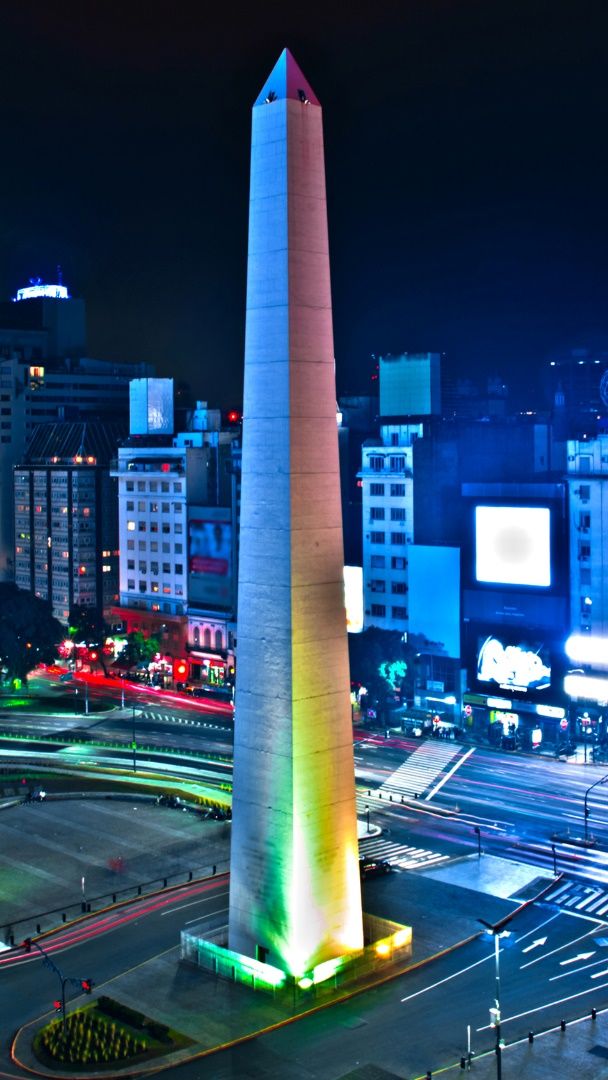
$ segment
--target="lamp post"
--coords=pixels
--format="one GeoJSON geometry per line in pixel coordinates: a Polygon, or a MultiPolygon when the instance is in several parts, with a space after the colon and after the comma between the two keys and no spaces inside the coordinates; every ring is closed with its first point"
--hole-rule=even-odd
{"type": "Polygon", "coordinates": [[[137,761],[136,757],[137,749],[136,737],[135,728],[135,701],[133,698],[132,705],[132,740],[133,762],[133,772],[136,773],[137,771],[137,761]]]}
{"type": "Polygon", "coordinates": [[[500,938],[509,936],[510,932],[504,929],[514,916],[511,914],[496,924],[490,924],[481,919],[478,920],[494,938],[495,976],[495,1006],[489,1010],[493,1017],[496,1037],[495,1045],[496,1067],[496,1074],[497,1080],[502,1080],[502,1049],[501,1026],[500,985],[500,938]]]}
{"type": "Polygon", "coordinates": [[[365,805],[366,821],[366,830],[368,834],[370,831],[370,809],[369,805],[365,805]]]}
{"type": "Polygon", "coordinates": [[[608,774],[606,776],[587,787],[584,797],[584,842],[589,844],[589,818],[591,811],[589,808],[589,796],[594,787],[599,787],[600,784],[608,784],[608,774]]]}

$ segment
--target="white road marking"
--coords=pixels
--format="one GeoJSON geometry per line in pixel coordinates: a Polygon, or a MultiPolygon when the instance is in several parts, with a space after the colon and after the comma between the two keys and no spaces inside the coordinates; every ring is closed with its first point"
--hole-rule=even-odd
{"type": "Polygon", "coordinates": [[[551,956],[570,947],[578,942],[586,939],[596,931],[592,930],[588,930],[585,934],[571,941],[567,942],[551,951],[530,961],[520,966],[520,970],[523,970],[534,964],[546,959],[551,956]]]}
{"type": "MultiPolygon", "coordinates": [[[[190,907],[203,902],[207,902],[212,899],[216,898],[215,894],[214,897],[202,897],[199,899],[180,906],[171,908],[160,913],[162,917],[190,907]]],[[[219,895],[228,895],[228,892],[219,895]]],[[[210,914],[216,914],[215,912],[210,914]]]]}
{"type": "Polygon", "coordinates": [[[455,978],[472,970],[483,963],[494,958],[494,952],[486,956],[470,965],[448,976],[443,979],[420,990],[402,999],[401,1003],[407,1002],[450,981],[455,978]]]}
{"type": "Polygon", "coordinates": [[[430,801],[434,796],[470,756],[474,751],[476,747],[472,747],[463,755],[457,760],[455,764],[440,780],[437,784],[425,797],[424,801],[430,801]]]}

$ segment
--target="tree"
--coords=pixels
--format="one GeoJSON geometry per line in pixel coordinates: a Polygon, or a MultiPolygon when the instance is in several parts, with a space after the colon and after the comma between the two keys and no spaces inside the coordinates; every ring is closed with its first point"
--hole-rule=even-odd
{"type": "Polygon", "coordinates": [[[375,699],[384,707],[387,697],[392,697],[401,690],[402,681],[406,677],[411,650],[403,640],[403,634],[397,631],[389,631],[372,627],[360,634],[349,634],[349,654],[352,680],[362,685],[367,689],[369,697],[375,699]]]}
{"type": "Polygon", "coordinates": [[[25,679],[28,673],[41,663],[51,663],[56,659],[58,646],[65,635],[65,627],[53,616],[50,604],[11,583],[0,583],[0,662],[7,680],[18,678],[25,679]]]}
{"type": "Polygon", "coordinates": [[[368,698],[377,701],[380,712],[384,713],[387,705],[394,701],[397,694],[403,700],[411,700],[414,695],[416,665],[421,654],[431,652],[436,655],[444,651],[441,645],[431,642],[423,635],[408,634],[406,640],[401,632],[371,627],[360,634],[349,634],[349,651],[352,680],[363,685],[368,690],[368,698]]]}
{"type": "Polygon", "coordinates": [[[69,618],[69,635],[74,642],[84,642],[86,645],[97,649],[97,658],[106,676],[107,674],[107,667],[104,659],[103,648],[108,635],[109,629],[98,609],[94,607],[88,607],[84,605],[75,605],[70,609],[69,618]]]}
{"type": "Polygon", "coordinates": [[[141,631],[131,631],[127,636],[126,644],[121,654],[121,658],[128,667],[135,667],[141,664],[149,663],[161,649],[160,639],[155,636],[146,637],[141,631]]]}

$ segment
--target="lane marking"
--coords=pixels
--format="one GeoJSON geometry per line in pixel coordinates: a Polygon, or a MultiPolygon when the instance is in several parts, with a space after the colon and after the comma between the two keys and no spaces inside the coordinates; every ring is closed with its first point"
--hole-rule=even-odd
{"type": "MultiPolygon", "coordinates": [[[[575,969],[572,969],[568,971],[552,977],[548,980],[551,982],[580,972],[600,965],[606,961],[601,959],[600,961],[596,961],[590,964],[587,964],[575,969]]],[[[590,976],[594,978],[598,976],[590,976]]]]}
{"type": "Polygon", "coordinates": [[[520,970],[523,970],[534,964],[546,959],[551,956],[589,937],[597,931],[591,929],[581,936],[554,949],[520,966],[520,970]]]}
{"type": "Polygon", "coordinates": [[[465,974],[482,964],[488,961],[494,959],[494,951],[492,953],[484,957],[465,968],[459,970],[439,981],[401,999],[401,1004],[414,999],[419,996],[442,985],[463,974],[465,974]]]}
{"type": "MultiPolygon", "coordinates": [[[[216,895],[209,897],[198,899],[182,905],[162,911],[160,914],[163,917],[188,908],[197,904],[209,902],[216,899],[216,895]]],[[[228,890],[224,893],[216,894],[220,896],[222,895],[228,896],[228,890]]]]}
{"type": "Polygon", "coordinates": [[[458,759],[453,767],[442,777],[434,788],[424,797],[424,801],[430,801],[433,797],[472,754],[476,748],[472,746],[462,757],[458,759]]]}
{"type": "MultiPolygon", "coordinates": [[[[205,919],[215,915],[223,914],[227,914],[229,908],[225,907],[216,911],[208,913],[204,916],[205,919]]],[[[190,920],[185,923],[186,926],[190,925],[193,923],[200,923],[201,921],[200,917],[195,919],[190,920]]]]}
{"type": "MultiPolygon", "coordinates": [[[[557,1006],[566,1004],[583,996],[608,988],[608,982],[597,986],[593,986],[564,998],[549,1002],[518,1014],[501,1019],[502,1024],[527,1017],[535,1013],[557,1006]]],[[[485,1031],[494,1030],[493,1025],[485,1025],[475,1030],[478,1033],[485,1031]]]]}

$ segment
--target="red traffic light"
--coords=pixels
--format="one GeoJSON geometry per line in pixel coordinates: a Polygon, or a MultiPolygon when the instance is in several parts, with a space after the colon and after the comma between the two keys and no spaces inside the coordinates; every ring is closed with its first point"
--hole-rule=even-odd
{"type": "Polygon", "coordinates": [[[94,985],[93,979],[82,979],[81,982],[81,987],[84,993],[90,994],[94,985]]]}
{"type": "Polygon", "coordinates": [[[31,952],[32,946],[32,940],[28,937],[22,941],[21,946],[27,953],[31,952]]]}
{"type": "Polygon", "coordinates": [[[54,1008],[56,1012],[61,1012],[62,1010],[62,1001],[59,999],[55,999],[53,1003],[54,1008]]]}
{"type": "Polygon", "coordinates": [[[179,660],[174,663],[174,678],[180,679],[180,680],[186,677],[188,672],[188,665],[186,661],[182,660],[179,660]]]}
{"type": "Polygon", "coordinates": [[[227,414],[227,419],[229,423],[238,423],[241,418],[241,414],[236,410],[230,410],[227,414]]]}
{"type": "Polygon", "coordinates": [[[97,651],[93,650],[89,652],[89,659],[93,661],[95,661],[98,659],[98,655],[97,651]]]}

